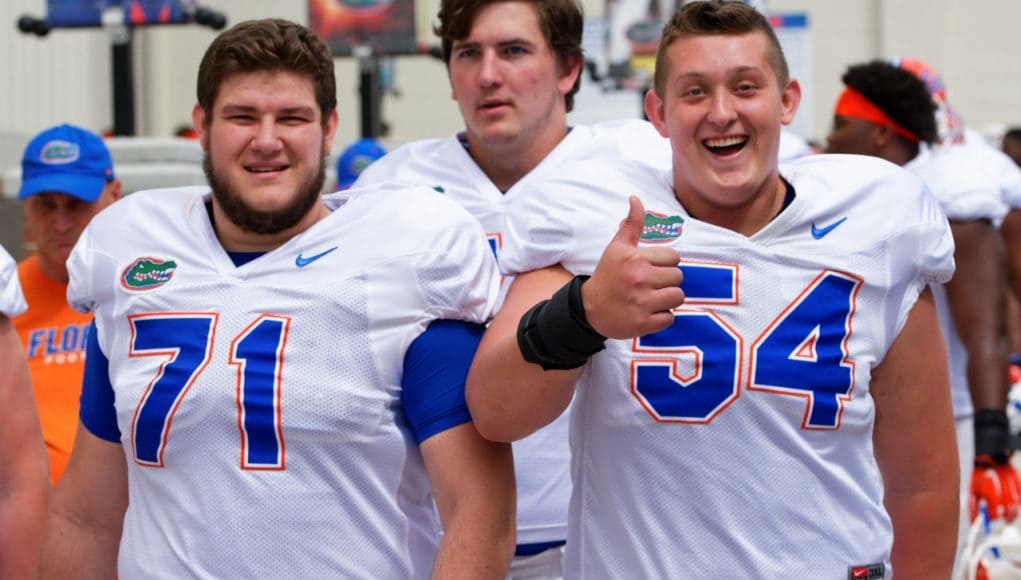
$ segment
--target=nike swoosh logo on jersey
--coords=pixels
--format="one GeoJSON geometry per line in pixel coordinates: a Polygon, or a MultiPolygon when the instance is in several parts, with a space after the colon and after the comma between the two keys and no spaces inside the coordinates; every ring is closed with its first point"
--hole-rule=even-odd
{"type": "Polygon", "coordinates": [[[295,265],[300,268],[308,265],[323,257],[337,249],[339,247],[335,246],[331,248],[319,253],[306,258],[300,254],[296,257],[295,261],[295,265]]]}
{"type": "Polygon", "coordinates": [[[846,216],[831,224],[820,228],[813,223],[811,232],[813,237],[818,240],[824,237],[845,221],[847,218],[846,216]]]}

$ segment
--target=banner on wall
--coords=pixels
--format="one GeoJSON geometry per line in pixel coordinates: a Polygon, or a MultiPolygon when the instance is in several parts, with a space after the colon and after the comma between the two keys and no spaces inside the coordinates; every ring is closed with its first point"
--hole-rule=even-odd
{"type": "MultiPolygon", "coordinates": [[[[684,4],[686,0],[607,0],[605,22],[587,23],[585,43],[586,58],[592,62],[600,76],[610,80],[603,85],[621,89],[646,89],[650,85],[655,66],[655,57],[663,27],[672,14],[684,4]]],[[[787,58],[791,76],[799,80],[803,88],[812,86],[811,38],[809,17],[806,12],[770,13],[767,0],[742,0],[767,15],[787,58]]],[[[794,132],[806,136],[812,134],[811,114],[798,114],[791,127],[794,132]]],[[[813,106],[810,92],[803,90],[800,111],[811,111],[813,106]]]]}
{"type": "Polygon", "coordinates": [[[139,26],[165,24],[183,24],[190,21],[190,17],[196,10],[196,0],[47,0],[47,23],[54,28],[98,27],[103,24],[102,14],[112,8],[123,9],[124,23],[131,26],[139,26]]]}
{"type": "Polygon", "coordinates": [[[361,46],[370,48],[373,55],[381,56],[417,54],[424,52],[427,47],[419,41],[418,3],[414,0],[309,0],[309,27],[323,38],[335,56],[351,56],[355,47],[361,46]]]}
{"type": "Polygon", "coordinates": [[[773,13],[768,17],[783,50],[791,77],[795,78],[801,83],[802,95],[799,107],[800,113],[796,115],[789,129],[805,138],[813,134],[812,119],[810,112],[814,110],[812,91],[807,89],[813,86],[810,31],[808,14],[801,12],[793,12],[789,13],[773,13]]]}

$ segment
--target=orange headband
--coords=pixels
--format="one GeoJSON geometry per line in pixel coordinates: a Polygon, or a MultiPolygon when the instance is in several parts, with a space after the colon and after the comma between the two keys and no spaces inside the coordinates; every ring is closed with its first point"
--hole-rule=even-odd
{"type": "Polygon", "coordinates": [[[922,140],[908,130],[897,123],[878,107],[857,91],[850,87],[846,87],[838,99],[835,111],[836,115],[858,118],[880,125],[888,127],[899,135],[916,143],[922,140]]]}

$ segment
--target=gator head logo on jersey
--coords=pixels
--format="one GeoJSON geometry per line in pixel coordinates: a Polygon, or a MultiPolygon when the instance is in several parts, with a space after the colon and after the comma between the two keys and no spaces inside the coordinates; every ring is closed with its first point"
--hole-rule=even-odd
{"type": "Polygon", "coordinates": [[[143,257],[137,259],[122,272],[121,283],[125,289],[133,291],[146,291],[162,286],[171,280],[177,267],[177,263],[172,260],[163,260],[151,257],[143,257]]]}
{"type": "Polygon", "coordinates": [[[646,211],[644,223],[640,239],[641,241],[651,243],[664,243],[672,241],[680,237],[684,220],[681,216],[675,215],[671,216],[650,211],[646,211]]]}

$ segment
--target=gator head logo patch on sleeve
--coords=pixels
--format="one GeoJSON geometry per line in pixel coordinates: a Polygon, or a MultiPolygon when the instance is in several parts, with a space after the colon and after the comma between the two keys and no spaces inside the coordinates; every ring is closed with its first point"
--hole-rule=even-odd
{"type": "Polygon", "coordinates": [[[158,288],[171,280],[177,267],[176,261],[170,260],[163,260],[152,257],[142,257],[137,259],[122,272],[121,279],[122,288],[132,291],[144,291],[158,288]]]}
{"type": "Polygon", "coordinates": [[[684,220],[680,215],[666,215],[651,211],[646,211],[643,228],[640,238],[641,241],[651,243],[664,243],[672,241],[680,237],[684,220]]]}

